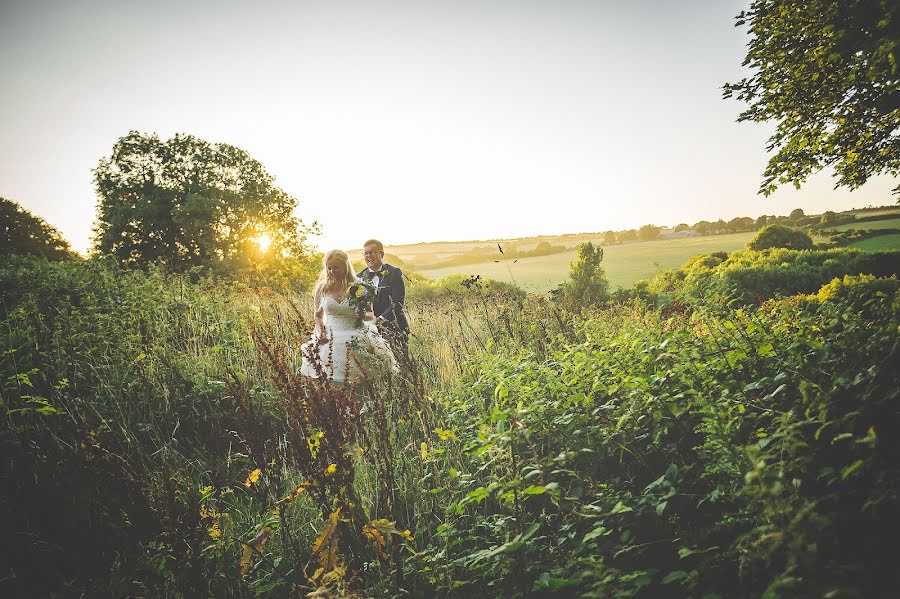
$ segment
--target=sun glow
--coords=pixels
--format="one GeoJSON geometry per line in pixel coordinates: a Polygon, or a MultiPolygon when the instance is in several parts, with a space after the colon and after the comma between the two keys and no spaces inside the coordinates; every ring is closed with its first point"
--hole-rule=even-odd
{"type": "Polygon", "coordinates": [[[263,233],[254,239],[257,244],[259,248],[261,253],[267,253],[272,241],[271,237],[267,233],[263,233]]]}

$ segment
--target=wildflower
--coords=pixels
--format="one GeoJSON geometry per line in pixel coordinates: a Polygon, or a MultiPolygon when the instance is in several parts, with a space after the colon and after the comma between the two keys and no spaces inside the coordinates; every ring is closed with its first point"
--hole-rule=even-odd
{"type": "Polygon", "coordinates": [[[426,442],[422,442],[420,447],[420,451],[421,459],[423,460],[427,459],[428,455],[428,447],[426,442]]]}
{"type": "Polygon", "coordinates": [[[326,468],[325,473],[328,477],[332,475],[336,472],[337,468],[337,464],[332,463],[326,468]]]}
{"type": "Polygon", "coordinates": [[[407,541],[411,541],[410,542],[414,540],[412,535],[409,529],[404,529],[401,534],[407,541]]]}
{"type": "Polygon", "coordinates": [[[259,480],[261,473],[261,469],[255,468],[249,475],[245,481],[244,484],[245,487],[249,488],[259,480]]]}
{"type": "Polygon", "coordinates": [[[221,539],[222,533],[219,521],[217,519],[208,530],[208,534],[211,540],[217,541],[221,539]]]}
{"type": "Polygon", "coordinates": [[[452,430],[444,429],[439,427],[434,429],[434,431],[443,442],[449,439],[454,441],[458,439],[456,435],[452,430]]]}

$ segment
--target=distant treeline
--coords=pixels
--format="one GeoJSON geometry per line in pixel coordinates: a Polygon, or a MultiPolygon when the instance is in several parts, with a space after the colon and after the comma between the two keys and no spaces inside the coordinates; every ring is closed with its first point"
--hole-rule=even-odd
{"type": "MultiPolygon", "coordinates": [[[[636,229],[565,235],[552,238],[556,243],[541,237],[516,239],[514,243],[500,241],[476,247],[454,255],[424,253],[406,257],[405,262],[416,269],[427,270],[462,266],[487,262],[549,255],[575,250],[579,242],[590,241],[605,246],[658,240],[668,238],[731,234],[758,231],[767,225],[781,224],[830,238],[830,246],[846,245],[864,238],[893,232],[892,228],[872,232],[827,232],[830,227],[856,222],[862,222],[893,218],[896,214],[881,214],[866,216],[858,216],[852,212],[840,213],[829,211],[815,215],[808,215],[798,207],[787,215],[763,215],[756,218],[748,217],[737,217],[727,221],[720,219],[716,221],[702,220],[692,225],[685,223],[669,228],[648,224],[636,229]],[[533,249],[519,249],[534,244],[533,249]]],[[[894,206],[867,209],[867,211],[892,210],[894,206]]]]}
{"type": "Polygon", "coordinates": [[[482,263],[492,260],[509,259],[515,260],[521,258],[543,256],[566,252],[575,249],[564,245],[554,245],[547,241],[540,241],[534,248],[529,250],[519,249],[517,245],[500,243],[472,248],[467,252],[443,259],[432,260],[427,255],[411,261],[419,268],[435,269],[448,267],[482,263]]]}

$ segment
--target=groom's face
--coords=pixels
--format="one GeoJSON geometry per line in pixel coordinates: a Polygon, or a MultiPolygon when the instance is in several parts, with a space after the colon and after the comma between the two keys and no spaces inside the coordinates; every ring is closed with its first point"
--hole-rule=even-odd
{"type": "Polygon", "coordinates": [[[369,245],[364,247],[364,258],[366,263],[370,270],[377,271],[382,267],[383,263],[384,252],[374,245],[369,245]]]}

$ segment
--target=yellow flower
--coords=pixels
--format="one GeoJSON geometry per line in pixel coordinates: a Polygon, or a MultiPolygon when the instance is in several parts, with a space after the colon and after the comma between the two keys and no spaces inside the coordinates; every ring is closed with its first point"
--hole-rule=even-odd
{"type": "Polygon", "coordinates": [[[221,538],[222,534],[221,528],[219,523],[217,519],[212,525],[207,532],[211,540],[217,541],[221,538]]]}
{"type": "Polygon", "coordinates": [[[363,295],[363,291],[362,287],[357,287],[355,294],[356,297],[359,298],[363,295]]]}
{"type": "Polygon", "coordinates": [[[326,468],[325,473],[327,476],[331,476],[335,473],[337,469],[337,465],[333,463],[326,468]]]}
{"type": "Polygon", "coordinates": [[[428,455],[428,448],[427,443],[423,442],[422,442],[420,447],[420,451],[421,459],[423,460],[427,459],[428,455]]]}
{"type": "Polygon", "coordinates": [[[438,436],[441,440],[445,441],[449,439],[452,440],[458,440],[456,434],[452,430],[444,429],[439,427],[434,429],[434,431],[438,436]]]}
{"type": "Polygon", "coordinates": [[[405,529],[401,534],[408,541],[413,541],[413,537],[409,529],[405,529]]]}
{"type": "Polygon", "coordinates": [[[255,468],[249,475],[245,481],[244,484],[245,487],[249,488],[259,480],[261,473],[261,469],[255,468]]]}

